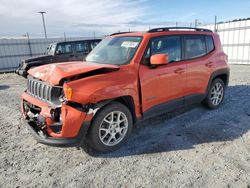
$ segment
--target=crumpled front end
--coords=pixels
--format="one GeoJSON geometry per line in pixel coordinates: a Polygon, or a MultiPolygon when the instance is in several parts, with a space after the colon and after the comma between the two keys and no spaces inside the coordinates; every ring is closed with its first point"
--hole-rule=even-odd
{"type": "Polygon", "coordinates": [[[33,78],[28,77],[27,91],[22,94],[22,110],[24,119],[33,135],[39,142],[50,145],[57,146],[75,146],[80,144],[89,125],[90,119],[84,109],[85,108],[80,108],[66,102],[61,99],[62,95],[62,87],[57,86],[53,86],[49,84],[33,78]]]}

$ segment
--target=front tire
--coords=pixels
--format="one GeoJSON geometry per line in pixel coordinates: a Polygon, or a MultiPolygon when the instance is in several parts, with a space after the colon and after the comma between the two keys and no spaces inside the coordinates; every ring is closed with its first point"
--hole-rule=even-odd
{"type": "Polygon", "coordinates": [[[207,96],[205,100],[205,104],[206,104],[208,108],[213,109],[215,109],[219,107],[223,101],[225,93],[225,85],[223,81],[219,78],[216,78],[212,83],[209,89],[207,96]]]}
{"type": "Polygon", "coordinates": [[[102,152],[108,152],[113,151],[117,149],[123,145],[127,140],[132,130],[133,125],[132,116],[128,108],[124,105],[120,103],[116,102],[112,102],[105,106],[98,111],[93,120],[87,137],[89,145],[97,151],[102,152]]]}

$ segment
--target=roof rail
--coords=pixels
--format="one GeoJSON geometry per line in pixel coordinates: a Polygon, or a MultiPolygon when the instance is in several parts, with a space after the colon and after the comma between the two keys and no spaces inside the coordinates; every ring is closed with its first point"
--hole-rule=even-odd
{"type": "Polygon", "coordinates": [[[130,32],[116,32],[118,33],[114,33],[109,36],[111,36],[121,34],[132,33],[130,32]]]}
{"type": "Polygon", "coordinates": [[[192,30],[204,32],[213,32],[212,30],[201,28],[184,27],[183,27],[165,27],[161,28],[155,28],[148,31],[148,33],[159,32],[161,32],[173,30],[185,30],[183,29],[188,30],[192,30]]]}

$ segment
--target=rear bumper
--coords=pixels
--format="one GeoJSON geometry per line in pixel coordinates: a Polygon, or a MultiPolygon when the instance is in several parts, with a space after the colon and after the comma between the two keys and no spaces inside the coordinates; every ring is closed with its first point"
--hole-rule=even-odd
{"type": "Polygon", "coordinates": [[[32,135],[37,141],[38,142],[47,145],[57,147],[75,147],[80,146],[83,142],[90,124],[89,122],[84,122],[84,124],[82,125],[80,130],[77,136],[73,138],[56,138],[50,137],[45,134],[40,135],[38,129],[34,126],[37,126],[24,120],[24,122],[32,135]]]}

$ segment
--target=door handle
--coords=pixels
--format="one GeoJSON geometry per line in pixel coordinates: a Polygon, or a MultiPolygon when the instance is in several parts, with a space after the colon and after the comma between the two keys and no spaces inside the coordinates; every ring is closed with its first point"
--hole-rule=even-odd
{"type": "Polygon", "coordinates": [[[208,62],[210,63],[206,63],[205,66],[210,68],[211,67],[212,67],[214,63],[212,62],[208,62]]]}
{"type": "Polygon", "coordinates": [[[177,68],[174,72],[174,73],[179,74],[180,74],[184,73],[184,69],[182,68],[177,68]]]}
{"type": "Polygon", "coordinates": [[[70,55],[70,57],[74,57],[74,55],[70,55]]]}

